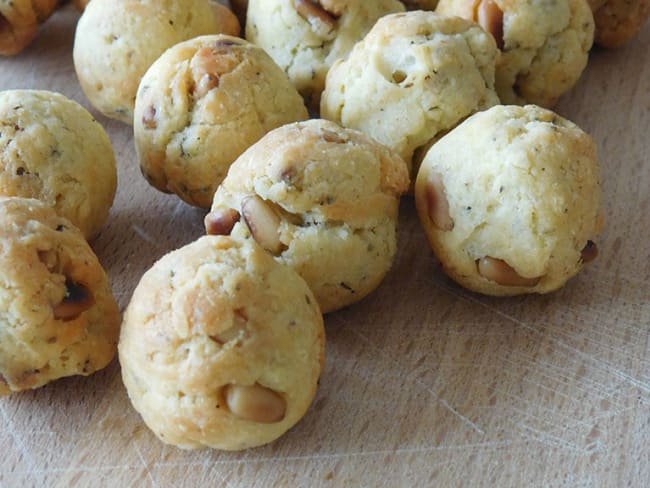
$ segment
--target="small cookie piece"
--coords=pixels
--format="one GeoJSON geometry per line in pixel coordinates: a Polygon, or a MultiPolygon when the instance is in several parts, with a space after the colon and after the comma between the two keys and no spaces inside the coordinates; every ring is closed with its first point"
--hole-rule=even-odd
{"type": "Polygon", "coordinates": [[[327,75],[326,86],[321,99],[321,116],[351,128],[360,130],[394,150],[410,165],[416,150],[444,132],[449,130],[475,111],[483,110],[500,102],[494,88],[495,67],[498,51],[493,38],[472,21],[455,17],[443,17],[427,10],[387,15],[380,19],[362,41],[358,42],[347,59],[337,61],[327,75]]]}
{"type": "Polygon", "coordinates": [[[546,293],[558,289],[596,255],[596,247],[592,240],[602,227],[600,200],[599,169],[594,141],[577,126],[552,112],[535,106],[496,106],[472,116],[436,143],[425,156],[416,181],[415,196],[418,214],[431,245],[447,274],[461,285],[471,290],[490,295],[512,295],[528,293],[546,293]]]}
{"type": "Polygon", "coordinates": [[[38,387],[58,378],[74,375],[88,375],[106,366],[115,355],[120,320],[118,307],[112,295],[105,272],[82,235],[68,220],[56,215],[52,209],[38,200],[13,197],[0,197],[0,317],[0,395],[38,387]]]}
{"type": "Polygon", "coordinates": [[[287,125],[270,132],[235,161],[215,195],[211,213],[206,216],[206,229],[209,234],[229,234],[254,239],[280,262],[293,268],[304,278],[314,293],[324,313],[338,309],[360,300],[377,287],[390,267],[396,251],[396,227],[399,197],[408,187],[408,174],[406,166],[399,156],[360,132],[342,128],[326,120],[312,120],[287,125]]]}
{"type": "Polygon", "coordinates": [[[21,51],[30,43],[37,34],[39,26],[48,19],[58,6],[60,0],[12,0],[12,1],[0,1],[0,55],[7,56],[18,54],[21,51]]]}
{"type": "Polygon", "coordinates": [[[178,44],[168,50],[151,66],[142,79],[136,100],[134,123],[135,142],[143,174],[152,185],[162,191],[177,193],[186,203],[209,208],[214,192],[225,176],[231,163],[245,150],[269,131],[284,124],[309,118],[301,97],[282,71],[262,49],[241,39],[223,35],[198,37],[178,44]]]}
{"type": "Polygon", "coordinates": [[[404,5],[406,6],[407,10],[429,10],[433,11],[437,6],[439,0],[401,0],[404,5]]]}
{"type": "Polygon", "coordinates": [[[587,63],[589,51],[593,43],[594,23],[590,8],[585,0],[532,0],[524,2],[505,0],[440,0],[436,12],[449,16],[455,15],[476,21],[487,31],[493,35],[501,52],[496,69],[496,91],[504,104],[520,104],[531,103],[546,107],[552,107],[560,96],[571,88],[578,80],[587,63]]]}
{"type": "Polygon", "coordinates": [[[357,41],[363,38],[377,20],[385,14],[404,11],[404,6],[397,0],[249,0],[248,16],[246,27],[246,38],[264,49],[285,72],[301,94],[310,108],[317,109],[327,72],[335,61],[346,56],[357,41]]]}
{"type": "Polygon", "coordinates": [[[73,60],[78,79],[86,96],[94,107],[107,116],[131,124],[133,119],[133,109],[139,81],[151,64],[168,48],[182,41],[201,35],[223,33],[235,35],[239,34],[239,25],[234,15],[226,8],[210,0],[92,0],[86,7],[78,22],[73,49],[73,60]]]}
{"type": "Polygon", "coordinates": [[[115,156],[108,136],[102,126],[78,103],[58,93],[38,90],[10,90],[0,92],[0,195],[36,198],[45,202],[80,229],[87,239],[94,237],[106,220],[116,192],[117,176],[115,156]]]}
{"type": "Polygon", "coordinates": [[[163,257],[142,277],[125,312],[119,343],[119,355],[123,380],[132,403],[150,429],[164,442],[188,449],[205,446],[225,450],[239,450],[271,442],[289,429],[304,415],[314,396],[324,360],[325,335],[322,316],[313,295],[304,281],[292,270],[277,263],[255,243],[226,237],[204,236],[198,240],[163,257]]]}
{"type": "Polygon", "coordinates": [[[594,16],[595,26],[595,42],[603,47],[612,48],[619,47],[628,42],[632,37],[638,33],[650,15],[650,0],[588,0],[594,16]]]}

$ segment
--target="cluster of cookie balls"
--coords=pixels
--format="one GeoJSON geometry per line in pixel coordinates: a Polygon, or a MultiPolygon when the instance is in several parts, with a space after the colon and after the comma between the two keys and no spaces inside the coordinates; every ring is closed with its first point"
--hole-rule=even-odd
{"type": "MultiPolygon", "coordinates": [[[[73,55],[79,82],[92,105],[106,115],[133,124],[138,161],[146,179],[159,190],[176,194],[189,204],[211,209],[204,219],[208,235],[163,257],[141,278],[121,322],[105,273],[87,243],[107,217],[116,189],[115,158],[104,130],[81,106],[55,93],[21,90],[0,93],[0,292],[4,305],[0,330],[0,394],[40,386],[57,377],[90,373],[108,364],[118,346],[123,379],[134,407],[161,440],[186,448],[205,446],[230,450],[262,445],[280,436],[302,417],[313,399],[323,364],[325,339],[322,314],[350,305],[375,290],[389,269],[397,249],[396,228],[400,196],[412,189],[424,231],[445,272],[465,288],[489,295],[547,293],[560,287],[597,254],[592,239],[602,227],[598,165],[594,141],[577,126],[547,109],[581,76],[594,38],[594,15],[585,0],[509,2],[498,0],[399,1],[395,0],[257,0],[230,2],[237,15],[211,0],[91,0],[79,21],[73,55]],[[237,37],[240,21],[245,24],[246,40],[237,37]]],[[[638,0],[632,18],[612,0],[596,5],[596,38],[606,46],[621,43],[641,27],[650,3],[638,0]]],[[[6,45],[31,38],[11,7],[0,4],[0,53],[17,52],[6,45]]],[[[33,27],[47,16],[34,10],[33,27]]]]}

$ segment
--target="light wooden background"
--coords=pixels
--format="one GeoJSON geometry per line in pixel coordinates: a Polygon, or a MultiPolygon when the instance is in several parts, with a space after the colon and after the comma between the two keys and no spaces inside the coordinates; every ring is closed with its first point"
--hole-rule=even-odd
{"type": "MultiPolygon", "coordinates": [[[[161,444],[146,428],[128,402],[116,362],[95,376],[60,380],[41,389],[0,399],[0,486],[224,486],[228,487],[315,486],[492,486],[643,487],[650,483],[650,24],[628,47],[614,51],[595,50],[583,79],[558,105],[556,111],[578,123],[597,139],[602,162],[606,231],[597,239],[601,257],[563,289],[551,295],[498,299],[474,295],[457,287],[440,272],[420,230],[411,200],[405,198],[400,218],[399,251],[393,270],[379,289],[363,302],[326,318],[328,338],[326,367],[315,403],[296,427],[272,445],[233,454],[206,450],[187,452],[161,444]]],[[[108,271],[120,305],[124,308],[140,276],[158,257],[201,236],[203,212],[149,188],[138,172],[130,127],[98,116],[112,138],[119,165],[119,189],[110,219],[93,246],[108,271]]],[[[75,79],[71,51],[77,13],[68,7],[51,18],[35,43],[17,58],[0,58],[0,88],[45,88],[59,91],[89,107],[75,79]]]]}

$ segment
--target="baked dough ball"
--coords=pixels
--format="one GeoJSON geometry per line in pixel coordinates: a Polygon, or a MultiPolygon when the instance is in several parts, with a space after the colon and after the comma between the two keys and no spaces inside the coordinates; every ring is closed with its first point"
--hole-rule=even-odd
{"type": "Polygon", "coordinates": [[[135,141],[142,172],[153,186],[163,191],[175,193],[189,204],[205,207],[210,206],[214,192],[225,176],[231,163],[246,149],[270,130],[287,123],[307,119],[308,113],[301,97],[282,71],[262,49],[241,39],[222,35],[200,37],[180,43],[166,51],[149,69],[142,79],[136,100],[134,123],[135,141]]]}
{"type": "Polygon", "coordinates": [[[247,39],[263,48],[287,74],[298,90],[305,98],[308,105],[317,110],[327,72],[335,60],[346,57],[355,43],[363,37],[380,17],[389,13],[404,11],[404,6],[397,0],[255,0],[249,0],[246,34],[247,39]]]}
{"type": "Polygon", "coordinates": [[[619,47],[629,41],[641,28],[650,15],[650,0],[588,0],[593,12],[595,23],[595,42],[604,47],[619,47]]]}
{"type": "Polygon", "coordinates": [[[180,42],[200,35],[222,33],[237,35],[239,31],[237,19],[227,8],[209,0],[91,0],[78,22],[73,49],[74,66],[83,91],[93,106],[107,116],[131,124],[133,117],[133,108],[139,81],[151,64],[168,48],[180,42]],[[234,23],[237,27],[236,31],[230,32],[234,23]]]}
{"type": "Polygon", "coordinates": [[[41,386],[57,378],[74,375],[88,375],[106,366],[115,355],[120,320],[118,307],[111,293],[106,274],[83,236],[68,220],[56,215],[52,209],[38,200],[13,197],[0,197],[0,317],[0,395],[41,386]]]}
{"type": "Polygon", "coordinates": [[[501,52],[496,69],[496,88],[501,101],[506,104],[519,104],[532,103],[546,107],[552,107],[560,96],[574,86],[587,64],[588,54],[593,42],[594,28],[593,16],[586,0],[536,0],[522,1],[500,0],[440,0],[436,11],[442,15],[455,15],[476,21],[494,36],[501,52]]]}
{"type": "Polygon", "coordinates": [[[431,245],[447,274],[461,285],[471,290],[490,295],[509,295],[550,292],[560,287],[596,255],[596,247],[592,240],[602,225],[600,202],[599,171],[595,144],[589,136],[572,123],[547,110],[534,106],[497,106],[472,116],[436,143],[425,156],[416,181],[415,196],[418,214],[431,245]]]}
{"type": "Polygon", "coordinates": [[[0,55],[8,56],[17,54],[29,44],[36,35],[40,24],[46,21],[58,6],[59,0],[16,0],[6,1],[0,1],[0,55]]]}
{"type": "Polygon", "coordinates": [[[116,162],[110,141],[103,127],[79,104],[58,93],[36,90],[8,90],[0,93],[0,195],[37,198],[52,206],[60,215],[68,219],[81,230],[87,239],[97,234],[107,217],[115,195],[117,181],[116,162]]]}
{"type": "Polygon", "coordinates": [[[304,278],[314,293],[323,312],[330,312],[360,300],[377,287],[390,267],[396,250],[396,225],[399,197],[407,188],[409,180],[406,166],[399,156],[360,132],[342,128],[325,120],[312,120],[284,126],[271,132],[250,148],[232,165],[226,178],[215,194],[212,211],[206,218],[206,229],[209,234],[231,234],[245,238],[252,237],[281,263],[292,267],[304,278]]]}
{"type": "Polygon", "coordinates": [[[434,10],[437,6],[439,0],[401,0],[408,10],[434,10]]]}
{"type": "Polygon", "coordinates": [[[277,263],[254,242],[237,240],[227,237],[204,236],[198,240],[163,257],[142,278],[125,313],[119,344],[119,355],[124,383],[134,407],[142,416],[145,422],[162,441],[184,448],[209,447],[226,450],[239,450],[271,442],[289,429],[304,415],[314,396],[324,359],[324,335],[323,320],[313,295],[303,280],[292,270],[277,263]]]}
{"type": "Polygon", "coordinates": [[[472,21],[454,17],[443,17],[427,10],[388,15],[379,20],[363,40],[356,45],[347,59],[337,61],[327,74],[325,90],[321,99],[321,116],[351,128],[360,130],[393,149],[410,165],[415,150],[450,129],[474,112],[500,103],[494,88],[495,65],[498,51],[493,38],[472,21]]]}

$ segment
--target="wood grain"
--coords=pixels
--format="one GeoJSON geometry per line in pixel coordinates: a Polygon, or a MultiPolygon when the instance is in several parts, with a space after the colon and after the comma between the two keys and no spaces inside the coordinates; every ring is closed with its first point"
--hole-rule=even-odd
{"type": "MultiPolygon", "coordinates": [[[[326,317],[328,337],[327,362],[318,396],[305,418],[283,438],[268,446],[233,454],[207,450],[187,452],[161,444],[147,429],[129,403],[115,363],[89,378],[66,378],[38,390],[0,399],[0,486],[199,486],[256,487],[283,486],[582,486],[639,487],[650,484],[650,191],[650,24],[631,44],[619,50],[594,50],[587,70],[576,88],[562,99],[556,110],[592,133],[599,146],[607,228],[598,241],[601,257],[563,289],[550,295],[499,299],[479,296],[461,289],[444,277],[426,245],[411,200],[405,199],[401,208],[398,255],[393,269],[381,287],[362,303],[326,317]]],[[[203,212],[150,188],[139,174],[130,128],[95,114],[111,136],[119,164],[119,190],[109,221],[92,245],[109,272],[119,304],[124,308],[141,274],[160,256],[201,236],[203,212]]],[[[0,88],[44,88],[59,91],[89,107],[74,76],[71,51],[77,13],[68,6],[48,22],[33,45],[17,57],[0,59],[0,88]]]]}

